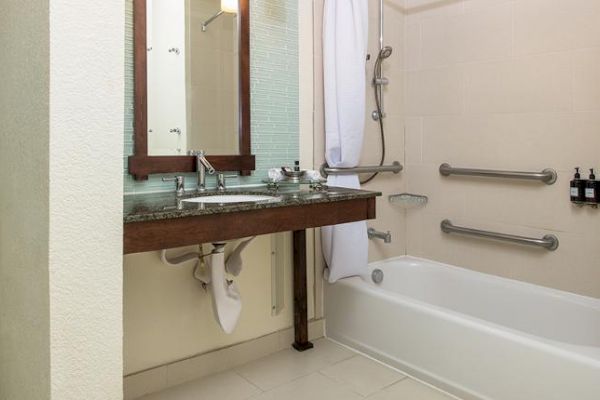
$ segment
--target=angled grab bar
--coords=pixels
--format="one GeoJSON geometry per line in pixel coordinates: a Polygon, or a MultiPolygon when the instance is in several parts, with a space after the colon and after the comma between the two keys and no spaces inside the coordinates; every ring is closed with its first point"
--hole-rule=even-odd
{"type": "Polygon", "coordinates": [[[553,169],[549,168],[539,172],[508,171],[465,168],[457,168],[445,163],[438,169],[443,176],[457,175],[486,177],[531,180],[540,181],[548,185],[551,185],[555,183],[557,179],[557,172],[553,169]]]}
{"type": "Polygon", "coordinates": [[[559,239],[554,235],[546,235],[540,239],[514,235],[494,232],[462,227],[453,225],[451,221],[446,219],[441,224],[441,230],[445,233],[453,233],[496,240],[518,244],[544,248],[550,251],[555,251],[559,246],[559,239]]]}
{"type": "Polygon", "coordinates": [[[325,163],[321,166],[320,171],[322,176],[326,177],[329,175],[342,175],[361,174],[365,173],[386,172],[391,172],[397,174],[403,170],[403,166],[398,161],[394,161],[391,165],[375,166],[361,166],[349,168],[331,168],[325,163]]]}

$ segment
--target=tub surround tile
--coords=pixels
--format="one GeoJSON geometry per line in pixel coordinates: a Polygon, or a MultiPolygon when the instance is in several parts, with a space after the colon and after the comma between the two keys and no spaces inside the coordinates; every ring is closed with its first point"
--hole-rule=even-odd
{"type": "Polygon", "coordinates": [[[569,50],[576,48],[594,47],[600,45],[600,25],[598,21],[600,17],[600,3],[596,0],[573,0],[569,1],[543,0],[520,0],[515,2],[515,48],[516,54],[528,54],[569,50]]]}
{"type": "Polygon", "coordinates": [[[412,0],[405,2],[404,35],[406,92],[406,167],[403,173],[407,192],[428,194],[430,202],[427,206],[406,211],[406,253],[488,273],[594,297],[600,297],[596,250],[599,246],[597,210],[576,208],[569,202],[568,187],[576,166],[598,168],[597,148],[600,144],[600,26],[597,22],[600,15],[600,3],[596,0],[574,0],[570,2],[555,0],[412,0]],[[441,234],[439,224],[446,217],[461,225],[530,236],[554,233],[561,242],[558,251],[546,252],[499,243],[441,234]],[[441,178],[437,169],[443,161],[461,167],[532,171],[553,168],[558,172],[558,181],[551,186],[515,181],[459,177],[441,178]]]}
{"type": "Polygon", "coordinates": [[[406,377],[406,376],[377,362],[361,356],[356,356],[349,359],[328,367],[320,371],[324,375],[336,381],[347,385],[355,391],[363,396],[368,396],[406,377]]]}
{"type": "Polygon", "coordinates": [[[422,66],[428,68],[460,63],[481,61],[505,58],[511,55],[512,41],[512,3],[501,3],[497,6],[480,9],[475,18],[470,13],[457,15],[446,19],[441,24],[438,18],[431,18],[423,21],[421,25],[422,33],[422,66]]]}

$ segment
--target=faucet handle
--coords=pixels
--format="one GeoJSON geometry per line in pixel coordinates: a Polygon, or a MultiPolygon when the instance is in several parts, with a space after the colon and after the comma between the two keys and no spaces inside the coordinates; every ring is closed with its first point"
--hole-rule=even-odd
{"type": "Polygon", "coordinates": [[[176,190],[176,194],[179,198],[179,196],[183,196],[185,193],[185,177],[179,175],[171,178],[162,178],[163,183],[164,182],[175,182],[176,190]]]}
{"type": "Polygon", "coordinates": [[[226,178],[236,178],[239,176],[237,175],[226,175],[223,173],[218,173],[217,176],[217,190],[222,191],[226,190],[226,178]]]}

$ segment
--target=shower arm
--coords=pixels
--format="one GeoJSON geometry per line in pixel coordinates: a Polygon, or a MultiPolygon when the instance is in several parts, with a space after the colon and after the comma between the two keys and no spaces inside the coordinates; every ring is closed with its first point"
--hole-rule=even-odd
{"type": "Polygon", "coordinates": [[[223,14],[224,14],[224,11],[221,10],[209,18],[201,24],[202,30],[202,32],[206,32],[208,25],[214,21],[216,19],[223,14]]]}

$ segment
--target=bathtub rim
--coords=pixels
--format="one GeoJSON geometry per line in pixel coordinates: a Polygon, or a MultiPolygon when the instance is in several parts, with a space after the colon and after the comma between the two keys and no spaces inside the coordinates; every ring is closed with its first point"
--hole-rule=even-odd
{"type": "Polygon", "coordinates": [[[544,292],[544,294],[580,305],[592,308],[600,312],[600,298],[596,298],[558,289],[500,276],[478,271],[467,268],[429,259],[407,255],[405,255],[372,262],[368,264],[369,269],[369,273],[375,268],[396,261],[413,261],[419,263],[429,264],[446,269],[450,269],[463,275],[474,275],[481,279],[488,281],[496,281],[500,283],[504,286],[517,286],[521,289],[528,289],[540,292],[544,292]]]}

